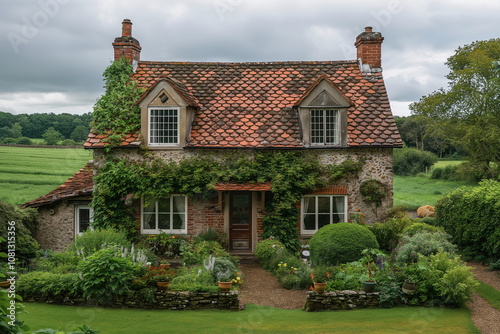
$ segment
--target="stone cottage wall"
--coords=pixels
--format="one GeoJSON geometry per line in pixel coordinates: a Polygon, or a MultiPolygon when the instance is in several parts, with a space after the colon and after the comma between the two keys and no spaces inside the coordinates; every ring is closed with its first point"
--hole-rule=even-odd
{"type": "Polygon", "coordinates": [[[42,207],[38,208],[38,212],[39,212],[37,228],[35,234],[35,238],[43,249],[50,249],[54,251],[64,251],[70,242],[74,240],[75,231],[74,230],[74,205],[64,202],[60,202],[59,204],[49,207],[42,207]],[[51,210],[54,210],[52,215],[51,210]]]}

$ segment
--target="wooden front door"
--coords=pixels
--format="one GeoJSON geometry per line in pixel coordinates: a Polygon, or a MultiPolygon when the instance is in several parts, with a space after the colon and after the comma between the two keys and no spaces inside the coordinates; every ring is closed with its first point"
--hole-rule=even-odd
{"type": "Polygon", "coordinates": [[[232,251],[251,252],[252,248],[252,217],[251,213],[252,201],[252,197],[250,192],[232,192],[230,195],[229,229],[229,236],[230,250],[232,251]]]}

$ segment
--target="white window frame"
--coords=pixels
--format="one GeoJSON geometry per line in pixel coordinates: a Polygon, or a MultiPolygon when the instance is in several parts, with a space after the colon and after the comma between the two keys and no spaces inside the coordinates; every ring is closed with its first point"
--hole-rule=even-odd
{"type": "Polygon", "coordinates": [[[183,195],[173,195],[169,197],[161,200],[156,200],[153,198],[142,198],[141,203],[141,234],[158,234],[163,232],[170,234],[187,234],[187,216],[188,206],[187,196],[183,195]],[[170,222],[173,222],[173,214],[179,214],[179,212],[172,212],[173,204],[173,197],[184,197],[184,229],[159,229],[158,227],[159,211],[158,207],[160,201],[170,201],[170,222]],[[148,229],[144,228],[144,220],[146,203],[150,203],[147,201],[154,201],[155,205],[155,229],[148,229]]]}
{"type": "MultiPolygon", "coordinates": [[[[178,146],[180,142],[179,140],[180,132],[180,108],[176,107],[148,107],[148,142],[150,146],[178,146]],[[158,138],[161,136],[153,135],[154,128],[153,130],[154,123],[152,121],[152,110],[172,111],[176,111],[176,124],[173,130],[176,132],[176,136],[166,136],[166,138],[175,138],[174,142],[170,142],[164,143],[159,141],[158,138]]],[[[168,125],[168,122],[157,122],[160,124],[168,125]]],[[[162,131],[168,131],[167,129],[162,131]]]]}
{"type": "Polygon", "coordinates": [[[300,220],[301,228],[301,234],[308,235],[315,234],[318,230],[318,220],[319,216],[318,209],[318,198],[330,198],[330,213],[329,211],[330,219],[330,224],[334,223],[333,217],[335,215],[339,217],[339,222],[347,222],[347,195],[326,195],[320,194],[318,195],[307,195],[302,197],[301,204],[301,222],[300,220]],[[333,205],[332,201],[336,198],[343,198],[344,212],[340,213],[338,212],[332,212],[333,205]],[[315,198],[315,204],[314,213],[308,213],[304,212],[305,206],[304,200],[311,197],[315,198]],[[315,230],[306,230],[304,220],[307,215],[315,215],[315,230]]]}
{"type": "Polygon", "coordinates": [[[88,205],[84,205],[78,204],[74,206],[74,210],[75,234],[76,236],[84,234],[82,233],[84,232],[80,232],[80,209],[88,209],[89,211],[89,230],[93,230],[93,229],[92,225],[94,216],[94,212],[93,208],[88,205]]]}
{"type": "Polygon", "coordinates": [[[324,146],[340,145],[341,141],[340,120],[341,116],[340,114],[340,110],[336,108],[327,108],[314,108],[310,109],[310,139],[311,145],[326,145],[324,146]],[[323,132],[321,140],[315,141],[318,136],[315,136],[315,132],[319,130],[312,128],[316,125],[318,125],[321,127],[321,131],[323,132]],[[333,123],[330,130],[329,125],[329,117],[333,117],[334,125],[333,123]],[[315,113],[320,111],[324,113],[321,116],[313,115],[315,113]],[[333,131],[333,136],[328,136],[328,132],[333,131]],[[328,117],[328,112],[332,112],[335,114],[328,117]],[[321,123],[314,121],[319,118],[321,118],[321,123]]]}

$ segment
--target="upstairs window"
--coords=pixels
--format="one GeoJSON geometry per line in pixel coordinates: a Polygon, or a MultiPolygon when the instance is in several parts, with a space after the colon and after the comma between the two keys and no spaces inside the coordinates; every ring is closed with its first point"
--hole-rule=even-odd
{"type": "Polygon", "coordinates": [[[160,146],[177,145],[179,142],[179,108],[149,108],[149,144],[155,146],[160,146]]]}
{"type": "Polygon", "coordinates": [[[311,144],[316,145],[340,145],[339,110],[335,109],[310,109],[310,132],[311,144]]]}
{"type": "Polygon", "coordinates": [[[143,199],[142,210],[142,234],[157,234],[162,232],[176,234],[183,234],[187,233],[187,228],[186,224],[187,220],[187,200],[186,196],[179,195],[175,195],[168,198],[162,199],[155,199],[151,197],[143,199]]]}

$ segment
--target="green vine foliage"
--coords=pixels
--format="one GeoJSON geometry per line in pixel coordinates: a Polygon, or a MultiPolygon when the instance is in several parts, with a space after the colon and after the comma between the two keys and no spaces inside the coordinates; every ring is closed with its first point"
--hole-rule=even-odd
{"type": "Polygon", "coordinates": [[[104,71],[103,75],[105,83],[105,92],[96,103],[94,107],[92,126],[94,131],[100,133],[104,133],[112,129],[113,133],[108,141],[111,146],[116,146],[120,141],[122,134],[137,133],[140,129],[140,108],[134,104],[139,98],[143,91],[132,78],[133,68],[131,64],[123,57],[115,61],[104,71]]]}
{"type": "Polygon", "coordinates": [[[316,156],[305,152],[263,151],[256,153],[251,157],[237,153],[228,153],[223,159],[215,157],[209,153],[183,159],[178,163],[171,161],[165,161],[148,154],[143,162],[134,162],[126,159],[116,160],[109,158],[104,166],[95,177],[95,185],[93,201],[95,215],[94,226],[99,227],[112,227],[125,230],[131,238],[135,236],[136,223],[133,216],[134,207],[130,205],[130,199],[151,196],[157,198],[165,198],[175,193],[181,193],[188,196],[203,195],[207,198],[217,182],[251,183],[271,181],[272,187],[272,200],[267,209],[267,214],[263,220],[263,238],[273,237],[279,240],[290,250],[296,250],[298,246],[298,210],[296,206],[303,194],[331,183],[331,181],[356,173],[362,169],[364,161],[354,162],[348,160],[337,166],[322,166],[316,156]]]}

